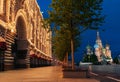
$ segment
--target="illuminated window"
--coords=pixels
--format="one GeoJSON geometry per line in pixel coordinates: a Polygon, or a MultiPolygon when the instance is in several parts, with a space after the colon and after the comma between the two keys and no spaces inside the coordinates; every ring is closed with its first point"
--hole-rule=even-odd
{"type": "Polygon", "coordinates": [[[0,0],[0,14],[3,14],[3,1],[5,0],[0,0]]]}

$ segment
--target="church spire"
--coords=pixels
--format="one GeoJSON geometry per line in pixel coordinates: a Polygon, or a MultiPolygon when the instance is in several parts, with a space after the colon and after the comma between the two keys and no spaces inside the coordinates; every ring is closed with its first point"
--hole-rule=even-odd
{"type": "Polygon", "coordinates": [[[100,40],[99,32],[97,30],[97,40],[100,40]]]}
{"type": "Polygon", "coordinates": [[[100,47],[101,49],[102,47],[102,42],[100,38],[99,32],[97,30],[97,35],[96,42],[100,47]]]}

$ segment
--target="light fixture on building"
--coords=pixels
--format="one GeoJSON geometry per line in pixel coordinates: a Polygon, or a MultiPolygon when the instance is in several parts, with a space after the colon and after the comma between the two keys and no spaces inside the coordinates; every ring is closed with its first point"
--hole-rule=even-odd
{"type": "Polygon", "coordinates": [[[15,30],[11,29],[11,33],[14,33],[14,31],[15,30]]]}

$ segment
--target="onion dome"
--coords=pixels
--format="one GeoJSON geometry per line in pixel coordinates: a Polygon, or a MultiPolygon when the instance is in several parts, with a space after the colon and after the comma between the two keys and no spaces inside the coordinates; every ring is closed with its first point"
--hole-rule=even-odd
{"type": "Polygon", "coordinates": [[[108,44],[106,44],[106,47],[110,47],[110,45],[108,44]]]}
{"type": "Polygon", "coordinates": [[[106,49],[104,48],[102,48],[102,50],[104,53],[106,49]]]}
{"type": "Polygon", "coordinates": [[[94,46],[94,48],[99,48],[99,45],[96,43],[94,46]]]}
{"type": "Polygon", "coordinates": [[[89,45],[87,45],[86,49],[90,49],[93,48],[89,45]]]}

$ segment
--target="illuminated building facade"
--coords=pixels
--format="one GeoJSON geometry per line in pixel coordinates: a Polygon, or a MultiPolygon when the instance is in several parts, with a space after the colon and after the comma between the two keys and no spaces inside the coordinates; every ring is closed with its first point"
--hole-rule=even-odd
{"type": "Polygon", "coordinates": [[[99,35],[99,32],[97,32],[97,36],[96,43],[94,46],[95,50],[95,55],[97,56],[98,62],[103,62],[103,61],[107,62],[112,63],[113,59],[112,60],[111,54],[110,45],[106,44],[104,49],[104,46],[103,48],[102,42],[99,35]]]}
{"type": "MultiPolygon", "coordinates": [[[[50,27],[48,25],[48,28],[44,28],[43,22],[44,20],[41,12],[36,0],[0,0],[0,42],[4,42],[3,41],[6,43],[7,49],[3,51],[0,50],[0,70],[7,70],[17,68],[26,68],[31,66],[32,67],[36,67],[38,66],[50,64],[51,58],[52,60],[51,43],[51,32],[47,32],[50,27]]],[[[3,46],[2,47],[3,49],[3,46]]]]}

